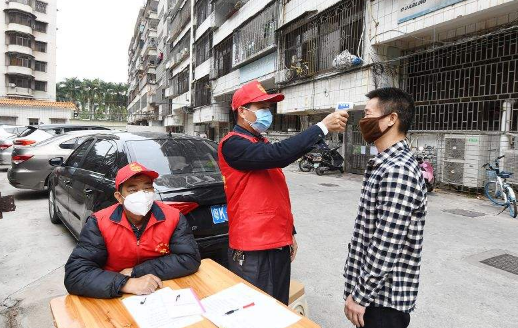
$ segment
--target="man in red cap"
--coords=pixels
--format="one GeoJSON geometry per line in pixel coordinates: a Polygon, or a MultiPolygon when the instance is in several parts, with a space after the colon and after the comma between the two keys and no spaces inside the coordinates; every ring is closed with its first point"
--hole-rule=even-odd
{"type": "Polygon", "coordinates": [[[186,218],[176,209],[154,199],[153,180],[158,177],[158,173],[147,169],[139,163],[133,162],[120,169],[117,174],[115,182],[116,191],[114,195],[118,203],[91,215],[86,221],[77,244],[65,266],[65,285],[69,293],[84,296],[98,298],[111,298],[120,296],[124,293],[143,295],[152,293],[162,285],[162,281],[191,274],[198,270],[201,260],[198,247],[186,218]]]}
{"type": "Polygon", "coordinates": [[[258,81],[252,81],[235,92],[232,102],[232,108],[237,126],[219,143],[219,165],[224,178],[228,206],[229,226],[229,267],[233,272],[284,303],[288,304],[291,264],[296,255],[297,247],[289,194],[285,178],[281,169],[287,166],[308,152],[330,132],[344,132],[348,115],[345,111],[335,112],[329,115],[321,122],[303,132],[284,141],[272,144],[261,135],[270,127],[273,117],[269,109],[271,104],[284,100],[283,94],[268,94],[258,81]]]}

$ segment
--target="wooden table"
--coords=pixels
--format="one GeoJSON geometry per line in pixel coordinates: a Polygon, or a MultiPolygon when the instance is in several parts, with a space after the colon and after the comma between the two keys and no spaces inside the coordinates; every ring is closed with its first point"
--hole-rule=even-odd
{"type": "MultiPolygon", "coordinates": [[[[121,298],[111,299],[96,299],[71,295],[67,295],[51,300],[50,304],[55,326],[61,328],[138,328],[138,326],[121,301],[122,298],[127,297],[132,295],[125,295],[121,298]]],[[[164,285],[175,289],[192,288],[201,299],[214,294],[220,291],[236,284],[242,282],[255,289],[259,290],[250,284],[217,263],[209,259],[203,260],[198,272],[189,276],[172,280],[164,281],[164,285]]],[[[289,328],[317,328],[321,327],[304,316],[298,322],[289,328]]],[[[202,321],[188,327],[197,328],[211,328],[218,327],[204,318],[202,321]]]]}

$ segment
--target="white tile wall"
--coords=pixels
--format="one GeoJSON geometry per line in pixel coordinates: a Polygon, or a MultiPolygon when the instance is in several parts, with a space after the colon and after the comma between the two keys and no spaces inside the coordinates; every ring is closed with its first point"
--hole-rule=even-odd
{"type": "Polygon", "coordinates": [[[210,73],[210,63],[211,59],[209,59],[207,60],[195,68],[195,72],[194,79],[197,80],[202,78],[206,76],[210,73]]]}
{"type": "MultiPolygon", "coordinates": [[[[507,18],[509,12],[518,11],[518,0],[466,0],[405,22],[398,24],[398,4],[399,0],[377,0],[367,2],[367,13],[372,12],[372,18],[375,22],[379,23],[377,27],[371,22],[369,30],[374,44],[380,44],[389,42],[403,37],[405,33],[410,34],[433,28],[440,26],[451,25],[458,18],[463,17],[462,26],[468,25],[465,20],[470,18],[466,16],[473,15],[485,9],[489,15],[492,11],[500,18],[492,20],[484,25],[485,28],[499,24],[503,24],[507,18]]],[[[472,16],[475,25],[480,19],[475,16],[472,16]]],[[[466,33],[466,31],[457,31],[457,35],[466,33]]]]}
{"type": "Polygon", "coordinates": [[[1,106],[0,109],[0,117],[16,117],[16,125],[29,125],[29,118],[38,118],[40,123],[47,124],[51,124],[51,119],[65,119],[67,124],[72,117],[72,109],[54,108],[30,107],[5,107],[1,106]]]}
{"type": "Polygon", "coordinates": [[[355,107],[365,105],[366,101],[365,94],[370,90],[374,88],[372,84],[370,76],[371,74],[369,68],[360,70],[316,81],[282,89],[281,91],[285,96],[285,100],[279,103],[277,109],[279,114],[291,114],[299,112],[318,111],[322,112],[334,110],[338,102],[347,101],[355,102],[355,107]]]}

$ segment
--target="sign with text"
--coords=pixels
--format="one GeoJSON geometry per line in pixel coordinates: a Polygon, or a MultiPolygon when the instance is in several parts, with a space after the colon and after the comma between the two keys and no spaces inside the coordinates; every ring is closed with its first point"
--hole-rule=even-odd
{"type": "Polygon", "coordinates": [[[399,0],[398,5],[399,10],[398,13],[398,24],[402,23],[427,14],[466,0],[399,0]]]}

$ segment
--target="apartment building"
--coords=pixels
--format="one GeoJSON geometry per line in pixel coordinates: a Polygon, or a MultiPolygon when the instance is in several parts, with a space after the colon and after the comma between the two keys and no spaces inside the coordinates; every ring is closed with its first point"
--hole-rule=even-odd
{"type": "Polygon", "coordinates": [[[0,25],[4,27],[0,37],[0,52],[4,54],[4,65],[0,65],[0,97],[19,98],[54,101],[56,97],[56,17],[57,13],[56,0],[8,0],[0,2],[0,8],[3,12],[0,16],[0,25]]]}
{"type": "Polygon", "coordinates": [[[161,125],[163,124],[157,107],[151,104],[152,99],[156,92],[157,77],[156,74],[158,58],[157,45],[158,47],[157,34],[157,30],[159,22],[158,15],[158,6],[159,2],[155,0],[148,0],[143,8],[140,9],[134,29],[134,34],[131,40],[128,52],[128,80],[129,85],[128,96],[128,123],[140,125],[161,125]]]}

